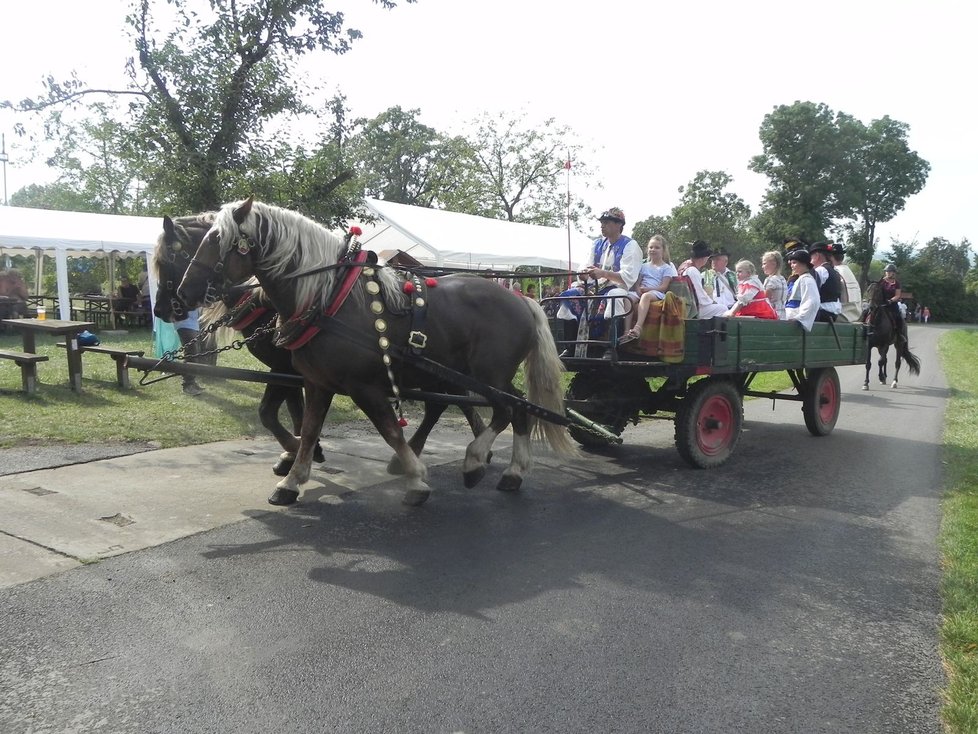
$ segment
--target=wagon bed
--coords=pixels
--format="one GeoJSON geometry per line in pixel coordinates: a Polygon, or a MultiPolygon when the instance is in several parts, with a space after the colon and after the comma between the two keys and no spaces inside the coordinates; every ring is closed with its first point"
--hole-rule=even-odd
{"type": "Polygon", "coordinates": [[[684,460],[698,469],[718,466],[728,459],[739,441],[743,420],[743,397],[748,396],[800,402],[807,429],[815,436],[829,435],[836,424],[841,406],[841,390],[835,367],[866,363],[867,345],[866,326],[849,323],[817,323],[806,333],[797,322],[734,318],[684,321],[683,351],[679,362],[667,363],[626,347],[611,351],[610,358],[597,357],[610,345],[593,343],[586,346],[593,357],[562,357],[565,367],[574,374],[567,391],[566,404],[570,416],[578,415],[604,428],[605,434],[573,424],[569,429],[577,442],[588,448],[619,441],[625,426],[649,418],[674,420],[677,449],[684,460]],[[756,392],[750,388],[757,373],[786,371],[796,392],[756,392]]]}

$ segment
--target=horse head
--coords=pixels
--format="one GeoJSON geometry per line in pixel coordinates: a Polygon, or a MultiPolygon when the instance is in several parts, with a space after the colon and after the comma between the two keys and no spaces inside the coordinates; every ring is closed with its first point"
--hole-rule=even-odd
{"type": "Polygon", "coordinates": [[[163,231],[157,240],[153,261],[153,265],[157,278],[157,293],[154,314],[164,320],[180,320],[186,317],[188,309],[186,304],[177,294],[177,288],[201,242],[213,223],[216,212],[207,212],[173,219],[165,215],[163,221],[163,231]]]}
{"type": "Polygon", "coordinates": [[[178,297],[190,308],[195,308],[205,302],[209,289],[219,281],[224,291],[249,279],[254,273],[252,258],[260,248],[258,227],[248,225],[252,213],[253,197],[242,202],[225,205],[215,216],[211,225],[199,242],[195,254],[189,259],[177,290],[178,297]]]}

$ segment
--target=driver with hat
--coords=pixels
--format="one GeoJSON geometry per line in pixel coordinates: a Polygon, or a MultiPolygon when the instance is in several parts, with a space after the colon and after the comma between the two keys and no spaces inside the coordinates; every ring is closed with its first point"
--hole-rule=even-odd
{"type": "MultiPolygon", "coordinates": [[[[630,312],[633,305],[627,294],[634,290],[640,275],[643,258],[642,248],[637,242],[622,233],[626,222],[624,213],[619,207],[611,207],[598,216],[602,236],[594,241],[589,264],[581,274],[597,282],[598,294],[612,297],[599,301],[598,313],[591,313],[587,319],[591,322],[590,337],[593,341],[606,337],[606,326],[604,320],[623,316],[630,312]]],[[[572,288],[559,295],[566,298],[584,295],[584,289],[572,288]]],[[[573,313],[573,308],[568,308],[569,313],[573,313]]]]}

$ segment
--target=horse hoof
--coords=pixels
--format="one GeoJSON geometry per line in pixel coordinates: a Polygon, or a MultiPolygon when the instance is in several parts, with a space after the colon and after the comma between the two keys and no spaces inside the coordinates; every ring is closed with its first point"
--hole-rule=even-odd
{"type": "Polygon", "coordinates": [[[386,470],[390,475],[403,475],[405,472],[403,465],[399,457],[396,455],[391,458],[388,464],[386,470]]]}
{"type": "Polygon", "coordinates": [[[522,482],[522,477],[511,475],[503,475],[497,485],[496,490],[503,492],[514,492],[520,489],[522,482]]]}
{"type": "Polygon", "coordinates": [[[892,389],[894,389],[898,388],[898,384],[897,382],[893,382],[891,386],[892,389]]]}
{"type": "Polygon", "coordinates": [[[268,503],[277,506],[286,506],[294,504],[297,500],[299,494],[297,491],[277,488],[273,494],[268,499],[268,503]]]}
{"type": "Polygon", "coordinates": [[[274,475],[279,476],[287,476],[291,469],[294,463],[294,459],[279,459],[279,461],[274,465],[272,470],[274,475]]]}
{"type": "Polygon", "coordinates": [[[402,504],[409,506],[420,506],[426,502],[430,495],[430,490],[425,490],[411,489],[406,492],[402,500],[402,504]]]}
{"type": "Polygon", "coordinates": [[[314,448],[313,460],[318,463],[324,463],[325,459],[324,453],[320,444],[317,442],[315,449],[314,448]]]}
{"type": "Polygon", "coordinates": [[[474,487],[482,480],[486,473],[486,466],[481,466],[471,471],[463,473],[463,480],[465,488],[470,489],[474,487]]]}
{"type": "Polygon", "coordinates": [[[867,391],[870,389],[868,384],[864,384],[862,387],[862,390],[867,391]]]}

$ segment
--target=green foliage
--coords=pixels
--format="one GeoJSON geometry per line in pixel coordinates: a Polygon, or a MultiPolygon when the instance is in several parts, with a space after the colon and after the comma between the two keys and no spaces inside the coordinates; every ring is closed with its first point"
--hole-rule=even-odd
{"type": "MultiPolygon", "coordinates": [[[[899,269],[898,277],[905,292],[912,293],[912,300],[907,306],[926,305],[931,309],[933,320],[954,323],[978,323],[978,289],[969,290],[969,285],[978,280],[978,269],[972,261],[971,246],[967,238],[956,244],[940,237],[932,238],[923,248],[915,249],[915,243],[893,241],[890,251],[883,253],[887,262],[891,262],[899,269]]],[[[871,275],[876,278],[881,277],[882,264],[874,262],[871,275]]]]}
{"type": "Polygon", "coordinates": [[[768,176],[769,184],[761,211],[752,224],[756,238],[769,242],[779,242],[785,236],[800,236],[810,241],[823,238],[835,221],[847,244],[848,259],[861,268],[861,281],[865,284],[876,247],[875,234],[876,226],[891,219],[904,208],[907,198],[923,189],[930,167],[908,144],[909,126],[886,116],[867,125],[844,113],[835,113],[825,104],[797,102],[791,105],[781,105],[763,119],[759,134],[763,152],[751,160],[750,169],[768,176]]]}
{"type": "MultiPolygon", "coordinates": [[[[269,121],[286,114],[303,114],[309,111],[301,100],[305,93],[292,73],[299,56],[318,51],[344,54],[361,35],[358,30],[345,28],[343,13],[325,10],[322,0],[251,0],[247,2],[199,4],[193,0],[170,0],[164,5],[147,0],[136,0],[128,21],[136,53],[129,66],[130,86],[119,90],[91,90],[75,77],[65,82],[48,79],[44,98],[4,104],[23,110],[42,111],[71,104],[90,95],[106,94],[128,100],[126,140],[144,167],[155,175],[146,180],[146,198],[171,211],[192,212],[213,209],[228,199],[250,167],[268,134],[269,121]]],[[[374,0],[387,9],[396,5],[389,0],[374,0]]]]}
{"type": "Polygon", "coordinates": [[[671,218],[652,215],[646,219],[638,222],[632,227],[631,237],[644,248],[653,235],[660,235],[666,238],[667,242],[670,246],[671,256],[675,260],[676,256],[675,247],[679,242],[673,233],[671,218]]]}
{"type": "Polygon", "coordinates": [[[742,252],[748,242],[747,227],[750,217],[750,208],[739,196],[725,190],[734,180],[724,171],[698,171],[690,183],[679,188],[681,196],[680,202],[670,213],[670,229],[676,239],[685,243],[702,238],[714,247],[723,246],[733,252],[742,252]]]}
{"type": "MultiPolygon", "coordinates": [[[[590,180],[591,173],[587,163],[580,158],[581,146],[567,142],[575,137],[570,129],[551,118],[538,125],[531,125],[523,114],[514,117],[485,115],[475,121],[473,132],[466,136],[472,155],[470,163],[475,187],[465,201],[449,201],[450,209],[504,220],[560,227],[566,221],[568,202],[564,182],[565,162],[572,160],[574,179],[579,182],[590,180]]],[[[570,205],[570,220],[576,224],[590,217],[591,211],[581,200],[571,200],[570,205]]]]}
{"type": "Polygon", "coordinates": [[[448,137],[419,121],[420,110],[404,110],[396,105],[370,120],[358,120],[359,132],[351,139],[349,147],[356,164],[362,186],[367,195],[398,203],[432,208],[440,203],[454,204],[453,210],[465,209],[464,203],[472,190],[472,170],[469,162],[472,156],[465,139],[448,137]]]}

